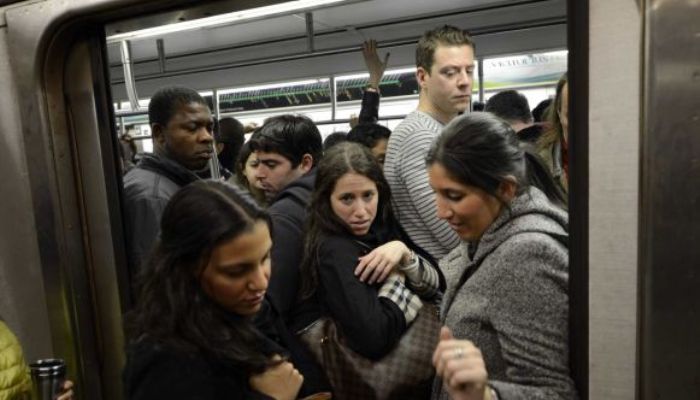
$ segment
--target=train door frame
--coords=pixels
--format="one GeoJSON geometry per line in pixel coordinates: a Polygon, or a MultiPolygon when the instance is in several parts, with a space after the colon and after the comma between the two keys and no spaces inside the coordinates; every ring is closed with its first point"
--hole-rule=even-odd
{"type": "MultiPolygon", "coordinates": [[[[123,280],[123,239],[120,204],[113,199],[121,192],[117,169],[117,146],[106,71],[103,33],[97,33],[107,22],[137,14],[194,5],[197,1],[187,0],[141,2],[137,0],[78,0],[70,2],[45,2],[23,3],[7,11],[15,23],[9,28],[11,61],[20,92],[31,95],[20,99],[19,106],[27,142],[33,140],[38,145],[27,150],[28,158],[38,161],[28,166],[34,213],[43,217],[36,220],[44,281],[57,283],[56,287],[47,288],[47,302],[49,306],[54,351],[67,357],[78,378],[82,395],[88,398],[121,399],[119,372],[123,361],[117,353],[124,346],[121,332],[110,334],[108,330],[120,326],[119,314],[103,313],[126,304],[128,296],[115,282],[123,280]],[[70,115],[70,108],[79,104],[91,110],[91,115],[70,115]],[[107,230],[95,225],[98,216],[111,222],[107,230]],[[92,129],[111,133],[111,138],[95,138],[92,129]],[[100,173],[89,173],[96,165],[100,165],[100,173]]],[[[576,133],[572,140],[572,181],[577,180],[571,189],[571,231],[577,240],[571,242],[571,313],[587,317],[572,319],[572,370],[584,399],[588,386],[588,179],[587,139],[588,105],[587,89],[588,69],[588,0],[568,0],[569,71],[572,90],[578,94],[571,102],[572,128],[576,133]]]]}

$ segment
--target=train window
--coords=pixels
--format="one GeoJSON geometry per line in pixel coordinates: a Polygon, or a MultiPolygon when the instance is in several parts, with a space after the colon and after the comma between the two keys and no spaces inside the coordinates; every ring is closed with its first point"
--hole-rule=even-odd
{"type": "Polygon", "coordinates": [[[568,50],[489,58],[485,58],[483,62],[484,69],[483,73],[484,79],[484,101],[488,101],[489,98],[500,91],[512,89],[517,90],[528,98],[529,103],[533,107],[543,100],[554,97],[556,84],[559,79],[567,70],[567,64],[568,50]]]}

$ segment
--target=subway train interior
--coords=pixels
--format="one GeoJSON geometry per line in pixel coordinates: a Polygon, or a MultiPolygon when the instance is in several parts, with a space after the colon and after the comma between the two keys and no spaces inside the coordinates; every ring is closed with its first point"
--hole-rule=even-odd
{"type": "Polygon", "coordinates": [[[304,114],[315,122],[323,136],[349,129],[349,121],[360,112],[362,93],[369,79],[362,55],[362,41],[375,39],[380,56],[391,53],[381,85],[382,97],[378,123],[392,129],[418,105],[414,46],[424,31],[446,24],[462,28],[474,38],[476,67],[471,100],[484,102],[503,89],[515,89],[526,95],[531,106],[553,96],[559,76],[568,72],[570,133],[569,246],[570,364],[581,399],[700,399],[700,214],[700,3],[695,0],[328,0],[324,1],[234,0],[0,0],[0,177],[0,222],[0,315],[20,340],[26,360],[55,357],[65,359],[77,399],[123,399],[122,368],[125,361],[122,315],[133,297],[128,277],[118,135],[129,132],[141,153],[154,151],[147,109],[150,97],[162,86],[177,84],[197,90],[207,102],[214,118],[235,117],[245,124],[261,124],[267,117],[288,113],[304,114]]]}

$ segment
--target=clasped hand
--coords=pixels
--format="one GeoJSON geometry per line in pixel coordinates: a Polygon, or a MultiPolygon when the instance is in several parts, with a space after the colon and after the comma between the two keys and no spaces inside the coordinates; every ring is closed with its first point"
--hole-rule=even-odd
{"type": "Polygon", "coordinates": [[[359,262],[355,270],[355,274],[360,281],[372,284],[379,282],[384,282],[391,273],[396,270],[398,266],[406,262],[411,253],[407,246],[402,242],[397,240],[385,244],[376,248],[369,253],[359,258],[359,262]]]}

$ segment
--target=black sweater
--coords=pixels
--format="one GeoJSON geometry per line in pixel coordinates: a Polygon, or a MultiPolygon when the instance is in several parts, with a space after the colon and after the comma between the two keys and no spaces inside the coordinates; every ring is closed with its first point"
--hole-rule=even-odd
{"type": "Polygon", "coordinates": [[[128,347],[127,352],[128,361],[123,373],[126,396],[128,400],[148,400],[157,399],[180,400],[217,400],[221,399],[242,400],[268,400],[272,398],[251,389],[248,383],[248,377],[231,366],[200,356],[190,355],[151,340],[143,340],[128,347]]]}

